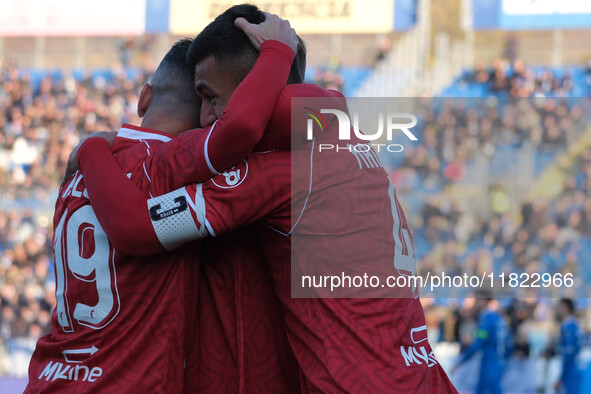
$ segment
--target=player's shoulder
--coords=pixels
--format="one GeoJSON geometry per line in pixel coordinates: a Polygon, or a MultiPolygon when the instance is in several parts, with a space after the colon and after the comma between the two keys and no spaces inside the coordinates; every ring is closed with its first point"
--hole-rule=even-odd
{"type": "MultiPolygon", "coordinates": [[[[169,141],[168,140],[157,138],[144,138],[135,140],[127,138],[117,136],[114,141],[111,151],[116,154],[130,150],[132,151],[138,149],[144,149],[147,147],[155,148],[160,146],[169,141]]],[[[151,136],[148,133],[147,136],[151,136]]]]}
{"type": "Polygon", "coordinates": [[[481,324],[489,324],[493,322],[494,320],[494,315],[489,311],[486,310],[481,312],[479,317],[478,319],[481,324]]]}
{"type": "Polygon", "coordinates": [[[290,84],[285,86],[281,92],[281,96],[286,98],[299,97],[344,97],[342,93],[336,90],[326,89],[318,85],[305,83],[299,84],[290,84]]]}
{"type": "Polygon", "coordinates": [[[342,110],[346,110],[346,101],[341,93],[335,90],[326,89],[314,84],[289,84],[284,87],[279,96],[272,116],[270,120],[268,129],[275,129],[289,127],[296,125],[302,126],[302,130],[306,130],[307,114],[305,116],[306,108],[310,108],[317,112],[322,108],[337,108],[342,110]],[[292,107],[292,98],[304,98],[313,100],[304,100],[292,107]],[[292,114],[298,115],[293,119],[292,114]]]}
{"type": "Polygon", "coordinates": [[[272,150],[268,151],[251,153],[245,160],[249,164],[258,168],[265,169],[268,171],[283,171],[285,167],[289,167],[291,164],[291,151],[289,150],[279,149],[281,150],[272,150]]]}
{"type": "Polygon", "coordinates": [[[128,124],[124,124],[121,128],[117,134],[116,140],[127,140],[133,143],[143,141],[158,141],[167,142],[174,138],[175,136],[167,132],[151,129],[141,127],[128,124]]]}
{"type": "Polygon", "coordinates": [[[111,149],[112,153],[116,155],[133,156],[136,152],[141,154],[145,154],[146,150],[153,150],[165,143],[171,141],[174,136],[168,133],[126,124],[124,124],[117,134],[111,149]]]}
{"type": "Polygon", "coordinates": [[[248,188],[255,185],[259,187],[270,182],[284,184],[290,182],[290,152],[285,150],[274,150],[265,152],[252,153],[244,159],[210,180],[212,186],[222,189],[241,189],[248,188]]]}
{"type": "Polygon", "coordinates": [[[166,142],[158,139],[140,140],[132,140],[121,138],[116,138],[112,150],[116,160],[122,169],[126,170],[138,167],[144,160],[148,160],[147,166],[149,164],[149,159],[154,156],[154,153],[160,149],[166,142]]]}
{"type": "Polygon", "coordinates": [[[72,212],[83,205],[89,204],[88,192],[87,192],[82,173],[78,171],[62,186],[60,188],[57,197],[55,207],[55,214],[54,218],[63,216],[65,211],[72,212]]]}
{"type": "Polygon", "coordinates": [[[343,94],[336,90],[326,89],[314,84],[308,84],[304,83],[286,85],[281,92],[277,102],[273,116],[270,123],[272,125],[276,122],[278,118],[291,120],[292,126],[303,127],[302,130],[306,129],[305,125],[309,117],[309,111],[314,112],[323,119],[330,115],[320,115],[321,109],[331,108],[347,112],[346,100],[343,94]],[[294,101],[291,99],[297,99],[301,99],[294,101]],[[286,114],[291,112],[291,116],[286,114]]]}

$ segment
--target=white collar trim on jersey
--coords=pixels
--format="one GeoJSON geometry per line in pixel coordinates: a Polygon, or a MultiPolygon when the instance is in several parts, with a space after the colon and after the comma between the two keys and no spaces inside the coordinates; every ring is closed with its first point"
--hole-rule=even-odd
{"type": "Polygon", "coordinates": [[[117,137],[135,140],[159,140],[165,142],[171,141],[171,138],[160,134],[152,133],[123,127],[118,131],[117,137]]]}

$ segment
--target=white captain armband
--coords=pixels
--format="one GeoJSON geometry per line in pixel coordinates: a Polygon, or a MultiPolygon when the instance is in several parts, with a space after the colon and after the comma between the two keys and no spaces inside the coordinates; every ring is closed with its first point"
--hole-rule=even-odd
{"type": "Polygon", "coordinates": [[[207,237],[209,233],[204,223],[204,216],[197,212],[197,224],[191,213],[190,202],[190,198],[184,187],[171,192],[148,200],[147,203],[151,221],[156,234],[160,242],[164,248],[170,251],[186,242],[207,237]]]}

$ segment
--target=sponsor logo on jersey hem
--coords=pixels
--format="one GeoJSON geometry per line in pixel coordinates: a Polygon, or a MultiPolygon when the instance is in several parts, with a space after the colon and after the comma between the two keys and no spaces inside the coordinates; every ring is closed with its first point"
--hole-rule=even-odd
{"type": "MultiPolygon", "coordinates": [[[[426,364],[429,368],[437,364],[437,361],[434,355],[433,351],[427,353],[427,348],[424,346],[408,346],[406,349],[404,346],[400,346],[401,354],[407,366],[411,366],[413,364],[421,365],[426,364]]],[[[418,344],[427,341],[427,329],[426,324],[422,326],[413,328],[410,331],[410,337],[413,344],[418,344]]]]}
{"type": "Polygon", "coordinates": [[[103,371],[101,367],[95,367],[91,368],[84,365],[70,365],[59,362],[50,361],[46,366],[37,379],[41,379],[45,378],[46,381],[54,381],[58,379],[87,382],[93,383],[102,375],[103,371]]]}
{"type": "Polygon", "coordinates": [[[83,357],[86,355],[92,355],[96,353],[99,349],[94,346],[89,348],[79,349],[74,349],[64,350],[62,353],[66,361],[67,362],[80,363],[84,361],[79,359],[81,358],[85,359],[89,356],[83,357]]]}

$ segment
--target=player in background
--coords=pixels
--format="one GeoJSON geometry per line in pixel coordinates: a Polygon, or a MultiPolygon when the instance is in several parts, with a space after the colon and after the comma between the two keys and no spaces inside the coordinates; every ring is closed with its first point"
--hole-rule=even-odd
{"type": "MultiPolygon", "coordinates": [[[[129,392],[137,390],[155,392],[183,392],[184,364],[192,358],[188,344],[196,330],[198,263],[198,245],[188,245],[170,254],[161,254],[142,259],[131,257],[113,245],[125,245],[125,240],[109,241],[97,220],[89,201],[82,175],[78,173],[61,187],[56,205],[54,247],[56,266],[56,291],[57,305],[52,317],[52,333],[39,340],[30,364],[28,392],[50,391],[55,392],[129,392]]],[[[187,39],[177,42],[166,55],[149,83],[143,86],[138,105],[138,114],[142,119],[142,128],[124,124],[113,144],[113,152],[129,178],[142,189],[143,195],[160,194],[168,179],[151,182],[155,174],[151,159],[162,155],[157,146],[185,131],[199,126],[199,111],[200,101],[193,88],[193,69],[185,64],[186,53],[191,41],[187,39]]],[[[277,41],[269,41],[261,46],[261,55],[253,71],[228,105],[228,111],[217,124],[216,130],[220,136],[232,136],[226,129],[232,127],[235,133],[262,134],[278,95],[287,79],[297,43],[296,35],[286,22],[273,16],[268,23],[250,31],[264,41],[270,37],[289,43],[291,47],[277,41]],[[263,119],[245,121],[240,110],[232,111],[234,101],[245,101],[239,94],[254,89],[261,91],[258,113],[263,119]]],[[[211,162],[237,161],[241,158],[217,157],[223,141],[207,131],[196,130],[185,140],[195,144],[188,149],[205,152],[194,156],[193,164],[204,163],[192,176],[208,178],[211,162]]],[[[177,164],[173,162],[169,167],[173,173],[177,164]]],[[[193,225],[183,228],[200,231],[193,225]]],[[[232,148],[220,152],[233,154],[232,148]]]]}
{"type": "MultiPolygon", "coordinates": [[[[205,212],[191,212],[193,219],[211,235],[218,235],[261,218],[264,223],[258,227],[266,260],[273,276],[277,293],[282,304],[290,343],[302,370],[302,391],[319,392],[391,391],[398,392],[456,392],[435,358],[427,341],[424,315],[414,289],[405,289],[403,298],[292,298],[292,257],[296,255],[298,265],[305,272],[312,272],[317,264],[328,263],[328,270],[370,268],[394,275],[408,275],[415,272],[412,239],[401,207],[396,198],[393,186],[372,149],[361,157],[350,151],[325,155],[316,153],[315,144],[334,141],[338,133],[337,122],[330,118],[325,133],[299,151],[305,182],[292,185],[292,156],[280,151],[251,155],[246,162],[204,184],[194,185],[148,201],[148,209],[141,208],[146,199],[129,189],[130,184],[116,167],[105,148],[88,140],[78,153],[84,175],[96,181],[90,194],[108,231],[116,231],[121,221],[107,208],[108,193],[100,182],[99,167],[132,197],[120,202],[120,209],[131,210],[134,224],[144,229],[152,227],[147,212],[150,207],[188,194],[205,212]],[[327,220],[319,219],[325,213],[331,217],[327,220]],[[294,209],[298,214],[292,222],[294,209]]],[[[196,48],[196,88],[205,100],[202,111],[203,118],[213,120],[223,109],[224,99],[231,87],[218,82],[213,66],[218,66],[219,57],[196,48]]],[[[161,218],[158,225],[181,234],[171,218],[161,218]]],[[[346,111],[345,100],[341,99],[332,107],[346,111]]],[[[152,237],[137,237],[138,247],[152,237]]],[[[163,230],[154,228],[151,233],[157,235],[163,230]]],[[[350,144],[362,144],[355,137],[350,144]]],[[[222,23],[218,19],[211,24],[222,23]]],[[[193,45],[199,45],[198,37],[193,45]]],[[[378,290],[377,294],[388,294],[378,290]]]]}
{"type": "Polygon", "coordinates": [[[561,321],[560,325],[559,350],[562,357],[562,369],[560,378],[555,385],[556,392],[563,392],[569,394],[580,393],[582,376],[578,365],[577,358],[581,345],[581,330],[574,314],[574,304],[571,299],[565,298],[559,301],[557,312],[558,317],[561,321]]]}
{"type": "Polygon", "coordinates": [[[478,352],[482,352],[477,389],[476,393],[502,393],[501,382],[504,370],[504,361],[510,355],[511,349],[511,343],[507,326],[502,316],[499,311],[499,303],[497,299],[492,298],[488,292],[481,292],[477,295],[476,302],[476,306],[480,311],[475,340],[461,355],[454,369],[464,363],[478,352]]]}

